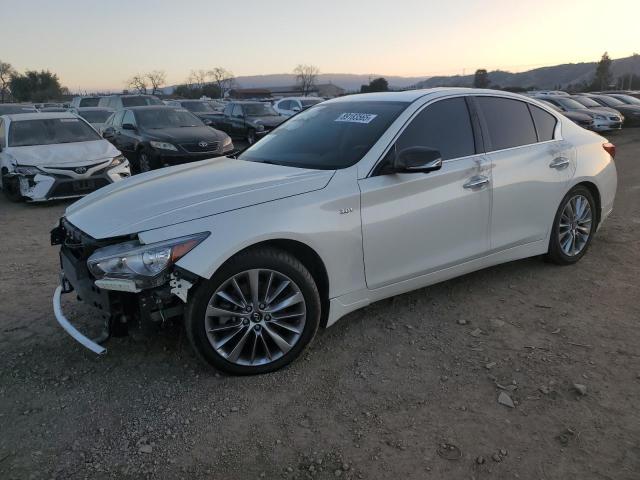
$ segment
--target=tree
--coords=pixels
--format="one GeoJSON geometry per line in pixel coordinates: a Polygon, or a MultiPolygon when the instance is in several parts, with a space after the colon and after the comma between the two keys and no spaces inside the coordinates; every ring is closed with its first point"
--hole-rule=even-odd
{"type": "Polygon", "coordinates": [[[233,86],[235,82],[235,78],[233,73],[221,67],[216,67],[207,73],[216,85],[219,91],[220,98],[223,98],[227,93],[233,86]]]}
{"type": "Polygon", "coordinates": [[[294,73],[296,76],[296,80],[299,87],[303,95],[308,95],[315,85],[316,80],[319,73],[319,69],[312,65],[306,65],[300,64],[294,69],[294,73]]]}
{"type": "Polygon", "coordinates": [[[488,88],[490,84],[488,73],[486,69],[479,69],[475,72],[473,84],[474,88],[488,88]]]}
{"type": "Polygon", "coordinates": [[[611,69],[612,61],[607,52],[605,52],[602,56],[596,67],[594,78],[592,84],[592,89],[597,90],[606,90],[611,84],[613,80],[613,75],[611,69]]]}
{"type": "Polygon", "coordinates": [[[152,89],[151,94],[154,95],[159,91],[160,86],[164,85],[166,78],[166,73],[161,70],[155,70],[150,72],[145,75],[146,79],[148,80],[150,84],[152,89]]]}
{"type": "Polygon", "coordinates": [[[382,77],[369,81],[369,85],[362,85],[360,91],[361,93],[380,92],[384,92],[389,90],[388,85],[388,81],[382,77]]]}
{"type": "Polygon", "coordinates": [[[0,103],[4,103],[8,99],[10,92],[9,86],[11,79],[16,73],[11,64],[9,63],[0,61],[0,103]]]}
{"type": "Polygon", "coordinates": [[[47,71],[27,71],[23,74],[14,74],[11,78],[9,85],[12,95],[18,101],[43,102],[61,97],[61,86],[57,75],[47,71]]]}
{"type": "Polygon", "coordinates": [[[135,91],[139,94],[147,94],[147,79],[145,75],[138,74],[133,76],[132,78],[128,80],[127,85],[131,89],[135,91]]]}
{"type": "Polygon", "coordinates": [[[200,70],[191,70],[190,74],[187,80],[187,85],[197,88],[201,90],[205,86],[207,82],[208,72],[202,69],[200,70]]]}

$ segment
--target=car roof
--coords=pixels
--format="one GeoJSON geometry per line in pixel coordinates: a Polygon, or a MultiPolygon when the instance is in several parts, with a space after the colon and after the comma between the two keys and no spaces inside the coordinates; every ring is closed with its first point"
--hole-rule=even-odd
{"type": "Polygon", "coordinates": [[[323,103],[351,102],[352,101],[375,101],[406,102],[411,103],[424,97],[431,97],[436,98],[451,95],[495,95],[507,98],[522,99],[531,99],[520,94],[499,90],[483,89],[460,87],[437,87],[436,88],[391,92],[379,92],[349,95],[332,99],[323,103]]]}
{"type": "Polygon", "coordinates": [[[84,112],[87,111],[106,111],[113,112],[114,110],[110,108],[106,107],[99,107],[95,106],[93,107],[76,107],[75,110],[84,112]]]}
{"type": "Polygon", "coordinates": [[[69,112],[37,112],[35,113],[31,113],[9,114],[3,115],[13,121],[32,120],[43,119],[52,119],[69,118],[73,118],[78,119],[77,115],[69,112]]]}
{"type": "Polygon", "coordinates": [[[180,107],[177,107],[169,105],[145,105],[143,106],[136,106],[124,107],[123,110],[132,110],[136,111],[143,110],[164,110],[168,109],[175,110],[180,107]]]}

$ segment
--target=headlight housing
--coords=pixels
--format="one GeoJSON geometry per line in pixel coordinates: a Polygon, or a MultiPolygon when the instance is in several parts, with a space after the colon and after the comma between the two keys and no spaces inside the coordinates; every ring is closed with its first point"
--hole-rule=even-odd
{"type": "Polygon", "coordinates": [[[256,131],[264,131],[265,129],[264,125],[260,124],[257,124],[256,127],[256,131]]]}
{"type": "Polygon", "coordinates": [[[139,288],[150,288],[159,284],[158,280],[163,272],[203,241],[210,234],[207,232],[197,234],[145,245],[136,240],[108,246],[97,250],[87,260],[88,269],[96,279],[124,279],[133,280],[139,288]]]}
{"type": "Polygon", "coordinates": [[[14,171],[19,174],[22,175],[33,176],[43,172],[37,167],[33,166],[24,166],[16,165],[14,171]]]}
{"type": "Polygon", "coordinates": [[[230,136],[226,136],[223,141],[222,146],[223,150],[225,150],[229,148],[229,147],[233,148],[233,144],[232,140],[230,136]]]}
{"type": "Polygon", "coordinates": [[[177,150],[176,146],[172,144],[167,142],[155,141],[150,141],[150,145],[154,148],[162,150],[177,151],[177,150]]]}
{"type": "Polygon", "coordinates": [[[112,168],[120,165],[127,161],[125,157],[123,155],[119,155],[115,157],[114,157],[109,166],[109,168],[112,168]]]}

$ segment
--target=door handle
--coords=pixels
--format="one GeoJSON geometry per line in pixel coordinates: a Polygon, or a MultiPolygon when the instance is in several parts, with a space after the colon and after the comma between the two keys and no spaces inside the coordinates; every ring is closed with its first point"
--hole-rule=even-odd
{"type": "Polygon", "coordinates": [[[481,187],[489,183],[489,178],[485,176],[481,175],[482,176],[475,176],[471,178],[468,182],[463,185],[463,188],[468,189],[476,189],[481,187]]]}
{"type": "Polygon", "coordinates": [[[549,166],[550,168],[559,169],[563,169],[568,167],[570,163],[569,159],[568,159],[564,157],[556,157],[549,166]]]}

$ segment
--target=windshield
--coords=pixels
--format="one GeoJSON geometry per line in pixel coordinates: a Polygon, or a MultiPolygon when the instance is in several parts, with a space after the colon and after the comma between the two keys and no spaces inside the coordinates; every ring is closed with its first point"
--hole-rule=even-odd
{"type": "Polygon", "coordinates": [[[169,108],[164,109],[157,109],[141,110],[135,111],[135,116],[138,123],[141,127],[148,129],[180,128],[191,127],[200,127],[204,125],[198,118],[186,110],[180,109],[180,110],[169,108]]]}
{"type": "Polygon", "coordinates": [[[308,109],[288,120],[241,154],[238,158],[243,160],[314,169],[337,169],[346,168],[356,163],[364,156],[390,125],[407,106],[406,102],[354,101],[352,102],[324,103],[308,109]]]}
{"type": "Polygon", "coordinates": [[[0,105],[0,114],[10,114],[27,113],[31,113],[36,112],[35,107],[27,105],[10,105],[4,104],[6,105],[0,105]]]}
{"type": "Polygon", "coordinates": [[[575,99],[577,102],[587,107],[600,107],[602,106],[593,100],[587,97],[580,97],[575,99]]]}
{"type": "Polygon", "coordinates": [[[269,104],[263,103],[249,103],[247,104],[243,104],[242,106],[246,116],[280,116],[269,104]]]}
{"type": "Polygon", "coordinates": [[[303,99],[302,98],[301,103],[303,107],[307,107],[315,105],[322,102],[324,100],[318,99],[303,99]]]}
{"type": "Polygon", "coordinates": [[[15,147],[82,142],[100,140],[102,139],[92,128],[83,121],[77,118],[57,118],[55,119],[40,119],[15,121],[11,122],[9,130],[9,146],[15,147]]]}
{"type": "Polygon", "coordinates": [[[108,110],[92,110],[88,111],[80,111],[78,114],[90,123],[104,123],[111,114],[112,112],[108,110]]]}
{"type": "Polygon", "coordinates": [[[576,101],[572,99],[566,98],[555,98],[556,101],[564,107],[570,110],[583,109],[584,109],[584,105],[583,105],[576,101]]]}
{"type": "Polygon", "coordinates": [[[182,107],[192,112],[205,113],[214,113],[216,112],[210,104],[206,102],[183,102],[182,107]]]}
{"type": "Polygon", "coordinates": [[[144,106],[149,105],[162,105],[162,102],[158,99],[153,97],[147,96],[133,96],[131,97],[122,97],[122,103],[124,107],[144,106]]]}
{"type": "Polygon", "coordinates": [[[625,103],[627,104],[636,105],[640,105],[640,99],[627,95],[616,95],[616,97],[611,97],[620,100],[625,103]]]}
{"type": "Polygon", "coordinates": [[[100,98],[98,97],[87,97],[89,98],[84,98],[80,99],[79,103],[79,107],[93,107],[98,106],[98,105],[100,98]]]}
{"type": "Polygon", "coordinates": [[[607,96],[601,96],[603,95],[597,97],[607,106],[611,107],[624,105],[624,102],[621,101],[615,98],[607,96]]]}

